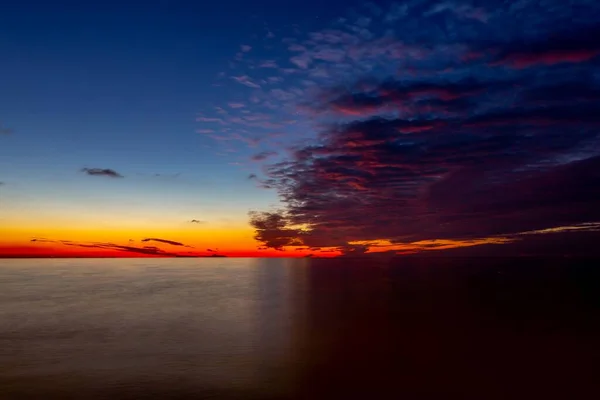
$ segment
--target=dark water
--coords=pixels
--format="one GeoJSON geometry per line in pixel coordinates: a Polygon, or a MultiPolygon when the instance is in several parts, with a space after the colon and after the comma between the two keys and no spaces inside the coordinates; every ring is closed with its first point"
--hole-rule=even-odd
{"type": "Polygon", "coordinates": [[[0,399],[327,399],[331,398],[474,399],[599,399],[600,263],[593,260],[407,259],[401,261],[245,259],[140,259],[136,260],[0,260],[0,399]]]}

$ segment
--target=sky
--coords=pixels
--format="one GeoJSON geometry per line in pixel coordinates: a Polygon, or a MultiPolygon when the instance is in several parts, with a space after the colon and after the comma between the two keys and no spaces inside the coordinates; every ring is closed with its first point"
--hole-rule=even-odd
{"type": "Polygon", "coordinates": [[[183,1],[113,2],[24,1],[2,7],[0,24],[0,257],[74,257],[207,256],[214,255],[272,257],[384,254],[575,255],[591,252],[600,234],[600,3],[594,0],[446,1],[247,1],[191,2],[183,1]]]}

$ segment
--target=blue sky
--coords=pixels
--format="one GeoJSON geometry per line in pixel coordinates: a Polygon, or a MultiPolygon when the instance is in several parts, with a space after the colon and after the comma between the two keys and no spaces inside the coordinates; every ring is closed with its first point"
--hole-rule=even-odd
{"type": "Polygon", "coordinates": [[[13,169],[14,180],[31,170],[43,181],[52,175],[85,165],[107,165],[124,173],[173,174],[181,173],[190,177],[207,178],[215,184],[242,185],[246,175],[217,155],[210,140],[193,133],[200,128],[195,119],[197,113],[237,97],[240,87],[213,87],[218,74],[224,72],[242,44],[260,42],[268,32],[291,32],[291,24],[319,25],[319,19],[338,12],[334,3],[312,2],[244,1],[204,2],[150,1],[141,5],[124,2],[104,2],[100,3],[25,1],[7,5],[0,16],[2,64],[0,106],[3,124],[12,126],[19,134],[4,142],[0,150],[0,169],[13,169]]]}

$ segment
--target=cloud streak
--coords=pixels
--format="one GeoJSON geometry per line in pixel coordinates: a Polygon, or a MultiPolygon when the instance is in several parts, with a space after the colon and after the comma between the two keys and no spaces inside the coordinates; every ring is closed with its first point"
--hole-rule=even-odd
{"type": "Polygon", "coordinates": [[[173,257],[180,255],[178,253],[168,252],[153,246],[143,247],[138,247],[127,245],[123,245],[107,242],[79,242],[68,240],[52,240],[41,238],[33,238],[30,242],[45,243],[54,243],[66,246],[89,249],[108,250],[139,254],[158,256],[173,257]]]}
{"type": "Polygon", "coordinates": [[[252,80],[247,75],[243,75],[241,76],[235,76],[231,77],[233,80],[245,86],[256,89],[260,89],[262,87],[256,83],[252,80]]]}
{"type": "Polygon", "coordinates": [[[155,242],[167,244],[174,246],[186,246],[186,245],[180,242],[158,238],[144,238],[146,239],[142,239],[141,242],[155,242]]]}
{"type": "Polygon", "coordinates": [[[95,168],[82,168],[82,170],[81,171],[88,175],[93,176],[103,176],[113,178],[123,178],[123,175],[111,169],[95,168]]]}

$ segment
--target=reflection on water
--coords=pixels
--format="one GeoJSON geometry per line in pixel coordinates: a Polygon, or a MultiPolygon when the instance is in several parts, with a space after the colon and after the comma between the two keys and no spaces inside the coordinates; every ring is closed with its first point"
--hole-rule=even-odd
{"type": "Polygon", "coordinates": [[[359,260],[220,259],[54,260],[0,260],[0,392],[3,398],[225,398],[378,398],[392,394],[406,398],[577,398],[596,389],[592,363],[598,330],[598,271],[592,262],[536,261],[525,264],[507,260],[454,260],[406,259],[399,263],[359,260]]]}

